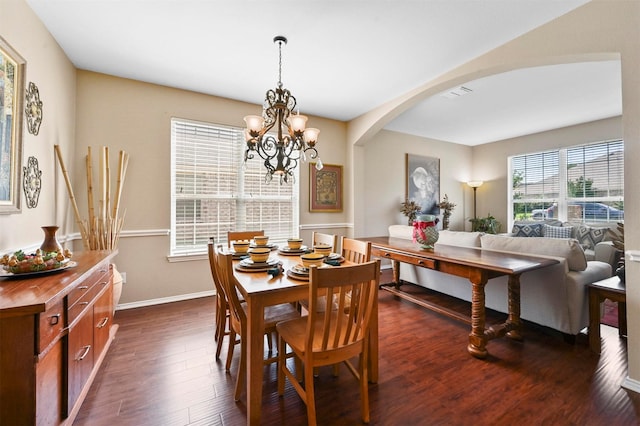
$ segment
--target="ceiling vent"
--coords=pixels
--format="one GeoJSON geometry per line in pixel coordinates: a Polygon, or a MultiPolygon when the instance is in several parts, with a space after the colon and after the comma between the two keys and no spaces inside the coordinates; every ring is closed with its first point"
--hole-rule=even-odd
{"type": "Polygon", "coordinates": [[[456,99],[463,96],[473,92],[473,90],[464,86],[460,86],[455,88],[454,88],[442,93],[441,96],[442,96],[449,99],[456,99]]]}

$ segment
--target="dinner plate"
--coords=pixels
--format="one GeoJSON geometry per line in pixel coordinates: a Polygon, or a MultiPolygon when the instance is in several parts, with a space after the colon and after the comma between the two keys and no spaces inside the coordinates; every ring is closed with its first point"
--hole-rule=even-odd
{"type": "Polygon", "coordinates": [[[286,273],[288,277],[296,280],[305,281],[309,281],[309,275],[307,274],[298,274],[294,272],[291,270],[287,270],[286,273]]]}
{"type": "Polygon", "coordinates": [[[255,262],[249,258],[245,258],[245,259],[240,260],[239,265],[245,268],[259,268],[272,267],[280,263],[279,260],[275,259],[269,259],[265,262],[255,262]]]}
{"type": "Polygon", "coordinates": [[[243,265],[242,262],[239,262],[234,266],[235,270],[242,272],[252,272],[250,273],[259,272],[267,272],[275,267],[280,264],[277,260],[275,264],[271,264],[265,263],[255,264],[249,267],[243,265]]]}
{"type": "Polygon", "coordinates": [[[308,247],[306,246],[302,246],[298,249],[291,249],[286,246],[284,246],[279,248],[279,253],[285,255],[299,255],[304,253],[308,251],[308,247]]]}
{"type": "Polygon", "coordinates": [[[14,273],[7,271],[3,269],[0,269],[0,278],[26,278],[54,273],[62,271],[77,266],[77,262],[73,261],[69,261],[58,268],[40,271],[36,271],[20,273],[14,273]]]}
{"type": "Polygon", "coordinates": [[[271,244],[271,243],[264,245],[258,245],[254,243],[250,243],[250,248],[268,248],[272,250],[276,250],[278,248],[276,244],[271,244]]]}
{"type": "Polygon", "coordinates": [[[345,260],[345,258],[340,254],[336,253],[332,253],[325,258],[325,262],[328,261],[343,263],[345,260]]]}

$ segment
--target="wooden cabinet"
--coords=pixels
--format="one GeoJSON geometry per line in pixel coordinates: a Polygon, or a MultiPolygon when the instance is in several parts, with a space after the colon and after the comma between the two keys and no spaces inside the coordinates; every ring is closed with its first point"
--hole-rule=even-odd
{"type": "Polygon", "coordinates": [[[24,278],[0,279],[0,424],[15,425],[70,425],[73,421],[118,327],[113,324],[112,276],[109,265],[116,252],[96,251],[76,253],[73,259],[78,265],[64,271],[24,278]]]}

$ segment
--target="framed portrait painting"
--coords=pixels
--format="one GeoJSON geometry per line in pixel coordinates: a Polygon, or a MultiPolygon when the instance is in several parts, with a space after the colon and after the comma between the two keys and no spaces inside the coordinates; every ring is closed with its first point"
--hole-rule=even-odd
{"type": "Polygon", "coordinates": [[[430,214],[437,215],[440,213],[438,205],[439,204],[440,178],[440,166],[438,158],[428,157],[410,154],[406,154],[406,198],[411,201],[414,201],[421,206],[420,214],[430,214]]]}
{"type": "Polygon", "coordinates": [[[343,188],[342,166],[325,164],[321,170],[317,170],[314,163],[310,163],[310,212],[341,212],[343,209],[343,198],[342,194],[343,188]]]}
{"type": "Polygon", "coordinates": [[[20,181],[22,170],[22,136],[25,88],[25,75],[26,61],[0,36],[0,214],[20,213],[21,209],[20,198],[20,181]]]}

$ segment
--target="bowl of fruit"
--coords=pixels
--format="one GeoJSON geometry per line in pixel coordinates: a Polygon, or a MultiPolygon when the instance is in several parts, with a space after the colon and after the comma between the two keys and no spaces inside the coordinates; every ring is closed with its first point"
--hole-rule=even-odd
{"type": "Polygon", "coordinates": [[[19,250],[11,254],[6,254],[0,258],[0,264],[5,274],[31,274],[57,270],[68,267],[73,253],[69,250],[53,251],[49,252],[38,249],[33,254],[28,254],[21,250],[19,250]]]}

